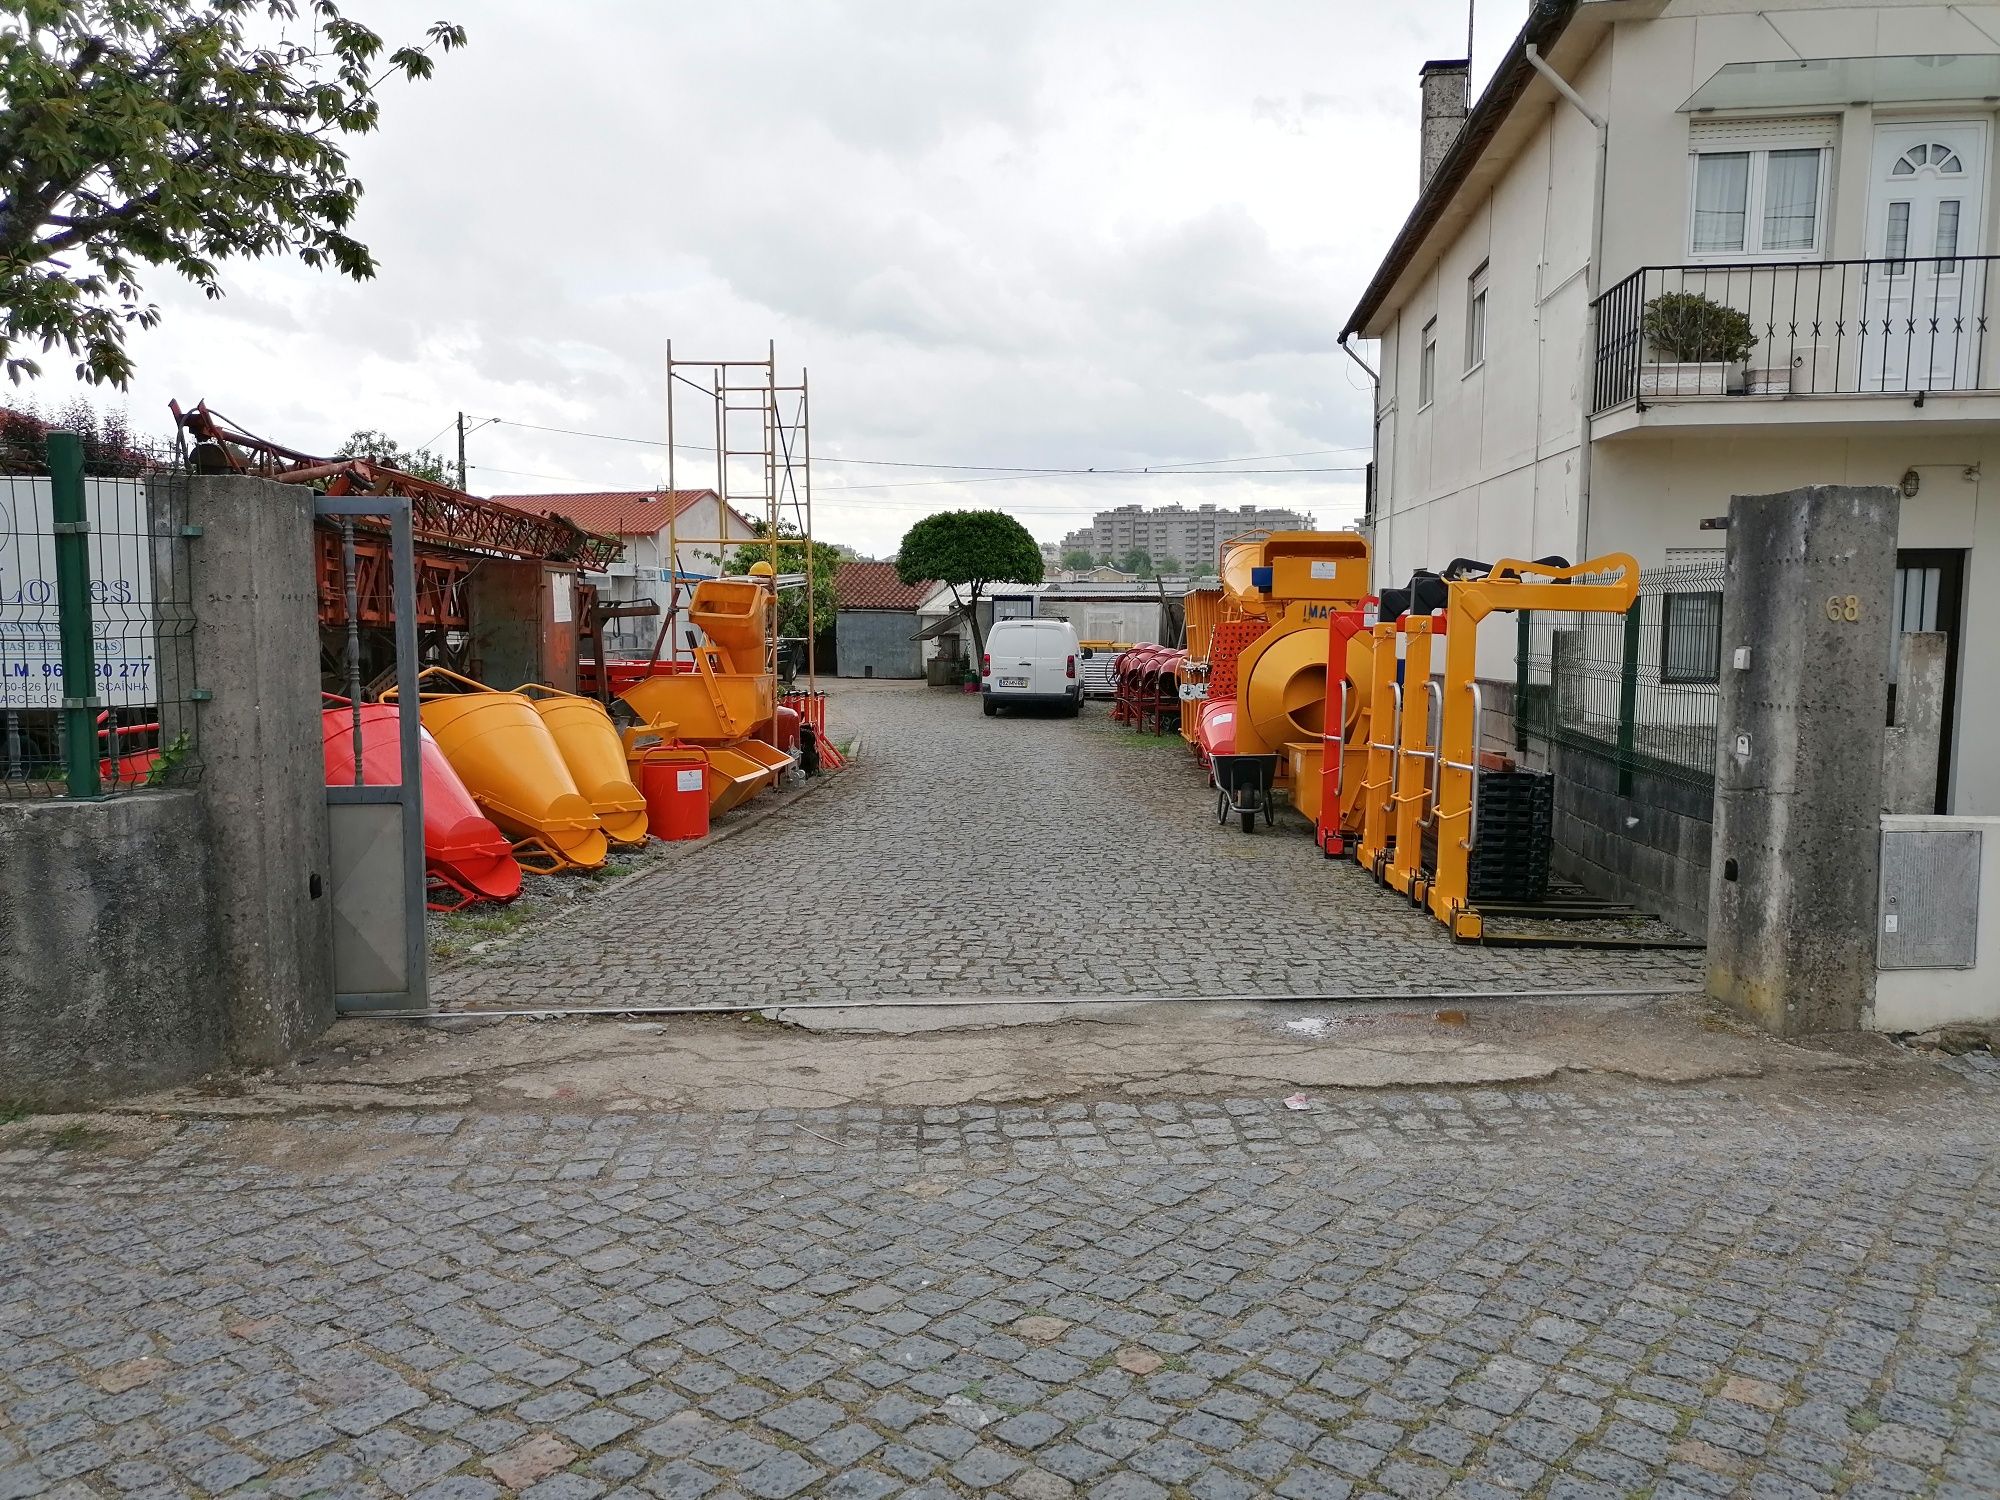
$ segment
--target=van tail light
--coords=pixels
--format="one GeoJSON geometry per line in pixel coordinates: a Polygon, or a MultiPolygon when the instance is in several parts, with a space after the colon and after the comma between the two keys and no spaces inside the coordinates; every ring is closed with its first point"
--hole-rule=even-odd
{"type": "Polygon", "coordinates": [[[983,653],[981,672],[982,676],[991,676],[991,662],[990,653],[983,653]]]}
{"type": "Polygon", "coordinates": [[[1073,653],[1067,656],[1066,677],[1070,679],[1075,679],[1077,672],[1077,658],[1073,653]]]}

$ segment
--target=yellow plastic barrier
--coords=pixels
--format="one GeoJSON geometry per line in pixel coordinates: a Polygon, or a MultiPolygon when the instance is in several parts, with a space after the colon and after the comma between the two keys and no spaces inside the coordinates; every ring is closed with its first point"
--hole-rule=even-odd
{"type": "MultiPolygon", "coordinates": [[[[563,867],[595,868],[604,862],[609,848],[599,817],[579,791],[561,752],[533,702],[522,694],[502,692],[438,666],[420,672],[421,719],[481,810],[516,842],[516,857],[525,868],[547,874],[563,867]],[[454,683],[451,691],[423,692],[424,683],[454,683]]],[[[382,695],[384,701],[396,701],[393,688],[382,695]]]]}
{"type": "Polygon", "coordinates": [[[596,701],[531,682],[514,690],[527,697],[555,742],[576,786],[594,810],[609,841],[625,845],[643,844],[649,828],[645,799],[629,773],[619,733],[605,709],[596,701]]]}

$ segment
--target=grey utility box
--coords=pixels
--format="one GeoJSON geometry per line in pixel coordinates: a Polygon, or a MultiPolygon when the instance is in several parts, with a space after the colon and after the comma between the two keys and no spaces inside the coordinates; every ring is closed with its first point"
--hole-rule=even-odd
{"type": "Polygon", "coordinates": [[[1891,829],[1882,832],[1877,967],[1884,970],[1931,969],[1964,969],[1976,966],[1984,834],[1976,829],[1891,829]]]}

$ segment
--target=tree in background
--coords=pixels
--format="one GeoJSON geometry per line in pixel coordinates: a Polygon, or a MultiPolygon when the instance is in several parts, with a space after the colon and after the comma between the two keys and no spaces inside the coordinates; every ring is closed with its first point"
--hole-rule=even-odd
{"type": "Polygon", "coordinates": [[[363,429],[354,432],[332,457],[340,459],[363,458],[389,466],[423,479],[456,488],[457,483],[455,464],[427,448],[405,450],[392,438],[377,430],[363,429]]]}
{"type": "Polygon", "coordinates": [[[125,387],[134,368],[124,344],[128,327],[152,328],[161,315],[142,293],[142,267],[166,266],[214,298],[222,296],[217,263],[227,257],[293,254],[312,267],[330,266],[359,282],[375,274],[371,252],[347,232],[363,188],[349,171],[344,139],[378,128],[377,86],[394,76],[427,79],[435,66],[429,52],[464,46],[463,28],[436,22],[421,46],[399,46],[377,67],[385,43],[377,33],[342,15],[335,0],[310,0],[302,25],[297,0],[0,0],[0,356],[14,382],[41,372],[26,346],[67,351],[81,380],[125,387]],[[266,29],[294,34],[276,42],[253,42],[246,32],[266,29]]]}
{"type": "MultiPolygon", "coordinates": [[[[837,606],[835,574],[843,559],[840,547],[815,541],[812,545],[813,582],[812,593],[812,623],[821,637],[834,628],[837,606]]],[[[733,546],[720,564],[725,575],[745,575],[753,563],[774,561],[768,522],[753,522],[753,535],[760,540],[733,546]]],[[[779,590],[778,630],[781,637],[805,639],[809,628],[806,590],[802,587],[779,590]]],[[[803,575],[806,570],[807,546],[798,528],[790,522],[779,523],[775,565],[778,575],[803,575]]]]}
{"type": "Polygon", "coordinates": [[[51,416],[44,417],[32,402],[0,409],[0,475],[46,475],[46,437],[51,430],[76,433],[83,449],[85,474],[103,477],[134,477],[166,468],[172,461],[173,447],[166,440],[134,432],[123,409],[97,412],[88,401],[79,397],[51,416]]]}
{"type": "Polygon", "coordinates": [[[1096,556],[1088,548],[1072,548],[1064,551],[1061,557],[1061,563],[1064,568],[1078,571],[1087,570],[1096,565],[1096,556]]]}
{"type": "Polygon", "coordinates": [[[981,595],[994,582],[1040,583],[1045,576],[1039,545],[1018,521],[998,511],[947,511],[924,518],[906,532],[897,556],[898,577],[908,586],[932,580],[950,585],[956,607],[970,621],[976,655],[984,654],[984,642],[976,611],[981,595]]]}
{"type": "Polygon", "coordinates": [[[1134,574],[1142,578],[1153,576],[1154,565],[1149,552],[1143,548],[1134,547],[1123,553],[1116,565],[1120,571],[1134,574]]]}

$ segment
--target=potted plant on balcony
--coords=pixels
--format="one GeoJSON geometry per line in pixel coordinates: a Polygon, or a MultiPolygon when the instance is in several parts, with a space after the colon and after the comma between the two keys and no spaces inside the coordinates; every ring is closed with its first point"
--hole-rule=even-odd
{"type": "Polygon", "coordinates": [[[1747,314],[1695,292],[1663,292],[1645,304],[1642,327],[1653,358],[1641,367],[1639,393],[1642,397],[1720,395],[1740,386],[1740,368],[1757,341],[1747,314]]]}

